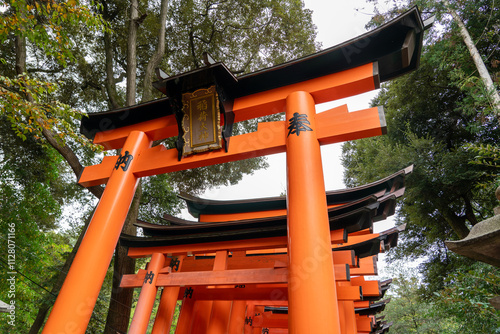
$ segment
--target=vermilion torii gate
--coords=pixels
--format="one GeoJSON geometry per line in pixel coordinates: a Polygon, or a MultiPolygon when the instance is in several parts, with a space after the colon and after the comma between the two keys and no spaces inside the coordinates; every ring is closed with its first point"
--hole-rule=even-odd
{"type": "Polygon", "coordinates": [[[80,185],[88,186],[106,183],[106,187],[42,333],[84,333],[91,315],[140,177],[283,152],[287,154],[288,265],[290,277],[295,277],[294,269],[312,257],[318,259],[318,270],[305,279],[300,289],[289,290],[289,333],[340,333],[332,254],[320,152],[320,145],[379,135],[385,132],[385,122],[380,107],[349,113],[344,106],[315,115],[315,105],[377,89],[380,83],[412,70],[418,66],[424,28],[419,12],[415,8],[379,28],[340,45],[307,57],[237,78],[221,63],[206,62],[206,67],[177,76],[159,80],[154,86],[166,94],[166,98],[119,110],[93,114],[82,121],[82,133],[108,149],[121,149],[121,156],[106,156],[100,165],[86,167],[79,180],[80,185]],[[232,123],[286,111],[286,121],[259,124],[258,131],[231,138],[232,123]],[[151,148],[153,141],[178,135],[177,149],[167,149],[162,145],[151,148]],[[303,224],[309,220],[315,224],[303,224]]]}
{"type": "MultiPolygon", "coordinates": [[[[301,276],[290,277],[288,270],[286,203],[284,197],[229,201],[205,200],[182,194],[190,212],[200,220],[194,223],[165,214],[163,219],[171,224],[167,226],[138,221],[137,225],[150,237],[121,235],[120,242],[129,248],[128,254],[132,257],[152,257],[146,270],[139,270],[138,274],[123,276],[120,286],[124,288],[142,288],[128,333],[146,333],[158,287],[164,287],[152,330],[152,334],[169,333],[177,300],[182,300],[176,334],[257,333],[288,332],[289,290],[300,288],[303,277],[309,275],[317,265],[317,258],[311,258],[293,270],[301,276]],[[264,310],[274,307],[282,309],[267,312],[264,310]]],[[[396,245],[399,228],[389,230],[382,233],[372,233],[373,222],[382,220],[394,213],[395,199],[404,193],[404,178],[412,169],[408,168],[379,181],[354,188],[326,193],[339,316],[341,334],[381,333],[373,315],[386,305],[384,301],[377,302],[383,295],[385,283],[372,280],[364,281],[362,275],[376,275],[376,254],[396,245]]]]}

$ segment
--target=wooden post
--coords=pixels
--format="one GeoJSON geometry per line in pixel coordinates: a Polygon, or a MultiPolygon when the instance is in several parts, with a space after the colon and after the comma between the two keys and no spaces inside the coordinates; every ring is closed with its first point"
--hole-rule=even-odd
{"type": "Polygon", "coordinates": [[[58,296],[42,333],[47,334],[76,334],[85,332],[119,237],[138,183],[138,178],[132,172],[137,156],[151,146],[151,141],[145,133],[140,131],[131,131],[122,149],[122,153],[118,159],[108,181],[107,185],[98,205],[63,285],[58,296]]]}
{"type": "Polygon", "coordinates": [[[179,294],[180,287],[165,287],[161,296],[160,303],[151,334],[160,334],[169,333],[172,322],[175,309],[177,303],[177,299],[179,294]]]}
{"type": "Polygon", "coordinates": [[[238,300],[232,301],[232,306],[229,324],[228,333],[231,334],[240,334],[243,332],[245,321],[246,301],[238,300]]]}
{"type": "Polygon", "coordinates": [[[183,299],[178,321],[176,329],[176,334],[189,334],[191,333],[193,314],[194,316],[194,310],[195,300],[190,298],[185,295],[183,299]]]}
{"type": "MultiPolygon", "coordinates": [[[[152,334],[160,334],[169,333],[180,289],[180,286],[174,287],[165,287],[163,291],[153,327],[152,334]]],[[[180,270],[184,259],[184,255],[182,255],[177,257],[178,263],[178,270],[180,270]]],[[[172,263],[170,266],[172,267],[172,263]]]]}
{"type": "MultiPolygon", "coordinates": [[[[229,324],[229,320],[231,308],[231,301],[219,300],[213,302],[211,315],[208,328],[206,332],[208,334],[213,334],[226,333],[229,324]]],[[[227,270],[228,255],[228,251],[217,251],[214,263],[213,270],[216,271],[227,270]]]]}
{"type": "Polygon", "coordinates": [[[156,281],[158,276],[158,273],[163,266],[165,261],[165,256],[160,253],[154,253],[148,266],[146,275],[139,297],[138,301],[129,330],[129,334],[139,334],[146,333],[156,297],[157,291],[156,281]]]}
{"type": "MultiPolygon", "coordinates": [[[[228,334],[242,334],[244,329],[245,321],[246,301],[240,300],[235,300],[232,302],[230,318],[228,328],[228,334]]],[[[246,251],[233,251],[232,254],[233,258],[239,261],[244,260],[246,256],[246,251]]]]}
{"type": "Polygon", "coordinates": [[[289,331],[294,334],[313,333],[331,333],[340,334],[340,324],[339,319],[328,216],[320,149],[316,134],[315,113],[315,104],[312,96],[308,92],[298,91],[290,94],[286,101],[286,117],[288,130],[286,136],[288,234],[289,274],[288,282],[289,312],[289,331]]]}
{"type": "Polygon", "coordinates": [[[195,302],[193,314],[191,334],[206,334],[209,322],[213,304],[213,301],[205,300],[196,300],[195,302]]]}

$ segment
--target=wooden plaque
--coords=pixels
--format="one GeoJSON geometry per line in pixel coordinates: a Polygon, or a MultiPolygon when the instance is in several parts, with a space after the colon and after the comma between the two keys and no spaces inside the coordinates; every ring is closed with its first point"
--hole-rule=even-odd
{"type": "Polygon", "coordinates": [[[183,127],[184,133],[183,137],[184,141],[183,156],[222,148],[219,105],[218,96],[214,85],[206,89],[199,89],[191,93],[186,93],[182,95],[183,109],[183,127]]]}

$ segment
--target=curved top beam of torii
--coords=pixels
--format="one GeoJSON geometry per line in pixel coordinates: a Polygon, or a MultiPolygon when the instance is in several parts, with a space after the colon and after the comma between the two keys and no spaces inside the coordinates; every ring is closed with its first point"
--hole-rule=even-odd
{"type": "MultiPolygon", "coordinates": [[[[355,95],[378,88],[380,83],[389,80],[418,68],[422,44],[423,32],[427,28],[422,21],[419,10],[415,7],[391,21],[373,30],[348,41],[305,57],[238,77],[234,76],[222,63],[216,63],[190,72],[160,80],[154,83],[155,87],[166,94],[171,85],[184,85],[203,81],[208,76],[215,77],[230,102],[228,107],[234,112],[235,122],[277,113],[283,111],[284,99],[290,91],[305,90],[312,94],[317,104],[355,95]],[[369,66],[369,75],[363,75],[355,82],[340,78],[340,84],[330,88],[324,81],[339,80],[339,73],[362,67],[364,65],[369,66]]],[[[166,138],[177,135],[177,127],[169,97],[119,109],[91,114],[81,122],[81,133],[98,143],[103,144],[106,149],[120,148],[124,141],[124,134],[118,134],[116,129],[122,128],[164,117],[164,127],[160,135],[156,129],[157,139],[166,138]]]]}
{"type": "MultiPolygon", "coordinates": [[[[421,48],[424,26],[416,7],[392,21],[370,32],[343,44],[291,62],[236,78],[220,63],[156,82],[156,87],[168,93],[170,97],[118,110],[92,114],[82,120],[82,133],[94,139],[94,143],[103,145],[107,149],[121,148],[131,132],[138,131],[145,133],[150,140],[155,141],[179,135],[179,115],[174,115],[178,108],[180,93],[216,83],[225,118],[233,122],[279,113],[285,110],[285,100],[292,92],[303,91],[309,93],[317,104],[355,95],[378,88],[380,82],[413,70],[417,67],[421,48]]],[[[168,150],[162,145],[151,148],[141,154],[133,170],[134,175],[141,177],[278,153],[285,151],[285,138],[283,134],[287,125],[282,121],[260,123],[257,132],[232,137],[229,145],[230,130],[224,129],[225,150],[215,150],[206,154],[183,157],[181,161],[179,152],[175,149],[168,150]]],[[[318,131],[317,138],[321,145],[385,134],[385,118],[381,107],[348,113],[346,105],[317,114],[318,131]]],[[[85,187],[106,183],[116,163],[117,156],[106,156],[100,165],[86,167],[79,179],[79,183],[85,187]]]]}

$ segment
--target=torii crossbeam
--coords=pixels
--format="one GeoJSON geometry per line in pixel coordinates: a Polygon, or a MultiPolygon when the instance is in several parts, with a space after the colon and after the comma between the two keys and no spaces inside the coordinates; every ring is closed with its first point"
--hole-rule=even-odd
{"type": "Polygon", "coordinates": [[[82,121],[82,133],[108,149],[121,148],[120,156],[106,156],[101,164],[85,168],[79,180],[80,185],[89,186],[106,183],[106,187],[44,328],[43,334],[84,333],[92,312],[140,177],[283,152],[287,152],[288,260],[289,281],[297,279],[293,269],[312,257],[319,260],[318,270],[301,283],[301,289],[289,290],[289,333],[340,333],[330,236],[319,145],[379,135],[385,133],[385,121],[380,107],[349,113],[344,106],[316,115],[314,105],[374,90],[382,82],[411,71],[418,66],[424,28],[418,9],[414,8],[389,23],[343,44],[297,60],[237,78],[221,63],[211,64],[204,68],[156,82],[155,86],[166,94],[166,98],[131,107],[109,112],[92,114],[82,121]],[[257,132],[231,137],[231,126],[235,122],[278,113],[286,111],[286,121],[260,124],[257,132]],[[177,149],[168,150],[162,145],[151,148],[153,141],[178,135],[177,149]],[[224,128],[219,139],[206,124],[207,117],[212,119],[214,132],[222,124],[224,128]],[[186,104],[191,113],[187,124],[182,113],[186,104]],[[196,126],[199,131],[196,136],[189,126],[196,126]]]}

